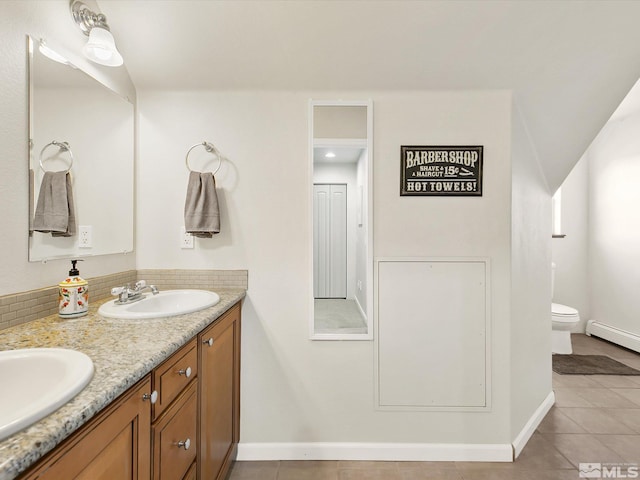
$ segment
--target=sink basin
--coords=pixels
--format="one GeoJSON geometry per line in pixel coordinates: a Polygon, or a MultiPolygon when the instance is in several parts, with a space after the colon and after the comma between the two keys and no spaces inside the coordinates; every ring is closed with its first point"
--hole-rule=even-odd
{"type": "Polygon", "coordinates": [[[166,290],[154,295],[150,293],[146,294],[143,299],[129,304],[119,305],[112,301],[107,302],[100,306],[98,313],[106,317],[124,319],[144,319],[165,317],[195,312],[212,306],[218,303],[221,298],[214,292],[203,290],[166,290]]]}
{"type": "Polygon", "coordinates": [[[66,403],[83,390],[92,378],[94,369],[92,360],[86,355],[77,351],[58,348],[34,348],[0,352],[0,383],[2,391],[0,398],[0,441],[40,420],[66,403]]]}

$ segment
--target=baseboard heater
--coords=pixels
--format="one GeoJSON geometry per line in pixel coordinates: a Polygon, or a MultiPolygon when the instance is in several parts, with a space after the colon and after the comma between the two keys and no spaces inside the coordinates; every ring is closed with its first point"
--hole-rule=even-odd
{"type": "Polygon", "coordinates": [[[593,320],[589,320],[586,327],[586,333],[587,335],[599,337],[640,353],[640,335],[613,327],[593,320]]]}

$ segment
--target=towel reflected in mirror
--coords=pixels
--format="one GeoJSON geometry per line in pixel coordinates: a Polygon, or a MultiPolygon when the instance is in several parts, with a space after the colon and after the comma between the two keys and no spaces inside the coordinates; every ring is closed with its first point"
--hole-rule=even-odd
{"type": "Polygon", "coordinates": [[[32,230],[45,233],[50,233],[55,237],[69,237],[76,234],[76,226],[75,211],[72,188],[71,176],[68,171],[52,172],[44,172],[33,221],[32,230]]]}

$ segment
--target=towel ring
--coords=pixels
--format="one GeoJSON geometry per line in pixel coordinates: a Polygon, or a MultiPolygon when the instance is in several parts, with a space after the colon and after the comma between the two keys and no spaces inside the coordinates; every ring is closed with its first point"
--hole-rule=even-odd
{"type": "Polygon", "coordinates": [[[43,162],[43,157],[42,159],[43,154],[47,148],[53,145],[58,147],[60,152],[65,151],[69,153],[70,161],[69,165],[65,173],[67,173],[71,170],[74,160],[72,152],[70,146],[68,142],[62,142],[52,141],[43,147],[40,153],[39,160],[40,167],[43,172],[48,172],[44,167],[43,162]]]}
{"type": "Polygon", "coordinates": [[[212,153],[217,157],[218,161],[218,165],[216,169],[211,173],[215,175],[220,168],[222,161],[222,157],[218,149],[212,144],[208,142],[204,141],[204,142],[196,144],[190,147],[186,155],[185,160],[187,168],[190,172],[195,172],[191,168],[189,164],[189,155],[191,151],[195,148],[199,146],[203,146],[207,152],[212,153]]]}

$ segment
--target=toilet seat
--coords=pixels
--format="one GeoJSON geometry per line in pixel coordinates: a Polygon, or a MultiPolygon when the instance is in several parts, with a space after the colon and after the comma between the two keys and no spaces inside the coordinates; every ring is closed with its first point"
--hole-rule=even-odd
{"type": "Polygon", "coordinates": [[[579,316],[578,311],[571,307],[562,304],[552,303],[552,307],[551,309],[553,317],[560,317],[562,321],[570,321],[569,318],[574,318],[579,316]]]}

